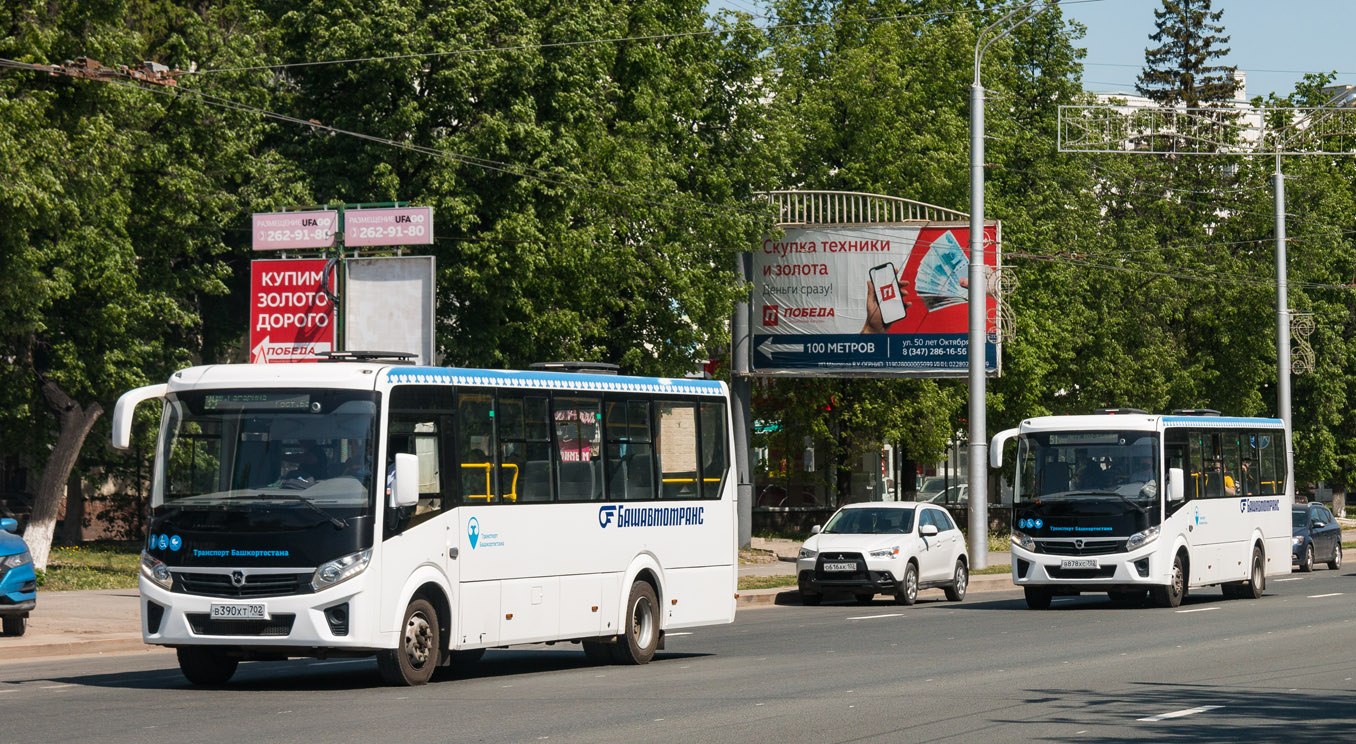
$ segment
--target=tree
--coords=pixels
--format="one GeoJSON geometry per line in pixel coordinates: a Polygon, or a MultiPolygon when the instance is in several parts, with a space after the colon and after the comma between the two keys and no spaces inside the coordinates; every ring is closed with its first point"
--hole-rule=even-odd
{"type": "Polygon", "coordinates": [[[1211,0],[1163,0],[1163,8],[1155,11],[1156,32],[1148,37],[1160,46],[1145,51],[1145,67],[1139,76],[1136,88],[1139,93],[1162,105],[1183,104],[1186,108],[1214,105],[1230,100],[1239,87],[1233,76],[1238,67],[1215,64],[1217,60],[1228,54],[1230,48],[1223,46],[1229,41],[1220,22],[1224,11],[1211,12],[1211,0]]]}
{"type": "MultiPolygon", "coordinates": [[[[160,93],[107,83],[54,78],[10,70],[0,74],[0,220],[0,270],[6,278],[0,297],[0,375],[6,398],[0,419],[6,451],[24,451],[41,470],[32,515],[24,534],[39,569],[45,567],[65,486],[89,435],[119,393],[201,358],[208,322],[203,319],[204,298],[225,293],[232,226],[242,223],[255,190],[298,191],[277,161],[252,151],[262,132],[259,121],[160,93]]],[[[190,12],[161,1],[8,8],[0,16],[0,57],[46,64],[84,55],[111,62],[157,59],[184,64],[212,48],[225,59],[257,59],[245,32],[255,29],[251,16],[236,4],[190,12]]]]}

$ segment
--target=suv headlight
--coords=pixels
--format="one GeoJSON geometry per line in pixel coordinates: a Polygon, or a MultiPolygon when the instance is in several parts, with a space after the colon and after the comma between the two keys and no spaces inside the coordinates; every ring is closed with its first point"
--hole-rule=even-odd
{"type": "Polygon", "coordinates": [[[1136,549],[1150,543],[1158,538],[1160,534],[1160,526],[1154,526],[1132,535],[1126,542],[1126,550],[1128,551],[1136,549]]]}
{"type": "Polygon", "coordinates": [[[16,568],[29,563],[32,561],[30,553],[26,550],[19,553],[0,558],[0,573],[9,569],[16,568]]]}
{"type": "Polygon", "coordinates": [[[872,558],[896,558],[900,550],[898,546],[894,546],[889,548],[872,551],[868,554],[872,558]]]}
{"type": "Polygon", "coordinates": [[[1029,551],[1036,551],[1036,546],[1035,541],[1031,537],[1024,533],[1017,530],[1011,530],[1010,537],[1012,543],[1020,547],[1029,551]]]}
{"type": "Polygon", "coordinates": [[[347,580],[361,573],[369,565],[372,551],[370,549],[345,556],[326,563],[317,568],[311,583],[313,590],[318,592],[347,580]]]}
{"type": "Polygon", "coordinates": [[[171,590],[173,581],[170,570],[167,565],[143,550],[141,554],[141,574],[165,590],[171,590]]]}
{"type": "Polygon", "coordinates": [[[817,557],[817,551],[803,547],[799,549],[798,559],[813,559],[817,557]]]}

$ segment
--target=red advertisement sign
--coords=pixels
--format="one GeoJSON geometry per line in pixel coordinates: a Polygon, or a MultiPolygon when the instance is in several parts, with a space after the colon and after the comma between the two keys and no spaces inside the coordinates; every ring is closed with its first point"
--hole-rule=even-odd
{"type": "Polygon", "coordinates": [[[315,361],[314,354],[334,350],[336,312],[322,287],[327,285],[332,293],[334,286],[333,271],[326,277],[326,259],[294,259],[290,260],[252,260],[251,279],[250,351],[251,363],[308,362],[315,361]]]}

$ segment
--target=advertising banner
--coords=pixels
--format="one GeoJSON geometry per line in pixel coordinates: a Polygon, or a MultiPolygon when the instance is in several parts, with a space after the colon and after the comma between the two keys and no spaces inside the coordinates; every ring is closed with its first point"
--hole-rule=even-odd
{"type": "Polygon", "coordinates": [[[433,207],[398,207],[350,210],[345,213],[344,238],[346,247],[421,245],[433,244],[433,207]]]}
{"type": "Polygon", "coordinates": [[[254,213],[252,221],[252,250],[285,250],[315,248],[326,248],[334,245],[339,225],[338,211],[316,210],[312,211],[273,213],[254,213]]]}
{"type": "Polygon", "coordinates": [[[330,292],[334,291],[334,273],[326,277],[326,259],[295,259],[291,260],[254,260],[251,267],[250,354],[252,363],[311,362],[316,353],[333,351],[335,336],[335,308],[322,288],[327,282],[330,292]]]}
{"type": "MultiPolygon", "coordinates": [[[[959,222],[786,228],[784,238],[764,240],[754,255],[751,318],[754,374],[773,375],[963,377],[968,373],[968,318],[969,224],[959,222]]],[[[985,369],[990,376],[998,375],[1000,352],[993,333],[997,300],[988,296],[986,314],[985,369]]],[[[985,227],[987,276],[1001,263],[997,254],[998,223],[989,221],[985,227]]]]}
{"type": "Polygon", "coordinates": [[[391,351],[415,354],[417,363],[423,365],[437,364],[434,354],[435,295],[435,259],[431,256],[412,256],[345,260],[344,334],[346,350],[391,351]]]}

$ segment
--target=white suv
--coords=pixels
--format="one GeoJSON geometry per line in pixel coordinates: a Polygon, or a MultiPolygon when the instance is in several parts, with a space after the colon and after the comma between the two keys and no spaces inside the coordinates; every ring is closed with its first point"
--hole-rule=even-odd
{"type": "Polygon", "coordinates": [[[950,601],[963,600],[968,583],[968,558],[963,535],[946,509],[931,504],[907,502],[870,502],[848,505],[838,510],[821,529],[817,525],[800,550],[797,563],[799,591],[805,605],[818,605],[825,593],[853,593],[861,604],[869,603],[879,593],[892,594],[900,604],[913,605],[920,589],[942,587],[950,601]]]}

